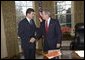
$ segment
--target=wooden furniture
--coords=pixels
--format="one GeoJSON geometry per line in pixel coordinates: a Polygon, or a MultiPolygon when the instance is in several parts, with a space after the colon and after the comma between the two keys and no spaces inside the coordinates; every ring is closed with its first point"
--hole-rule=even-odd
{"type": "MultiPolygon", "coordinates": [[[[57,56],[57,59],[84,59],[84,57],[80,57],[77,53],[76,54],[74,50],[61,50],[61,54],[58,58],[57,56]]],[[[41,54],[43,55],[43,59],[49,59],[44,55],[48,53],[47,52],[43,52],[43,51],[38,54],[41,54]]]]}

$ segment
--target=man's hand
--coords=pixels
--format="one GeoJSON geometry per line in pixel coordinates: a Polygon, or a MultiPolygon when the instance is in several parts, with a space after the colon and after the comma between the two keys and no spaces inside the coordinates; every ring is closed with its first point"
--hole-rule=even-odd
{"type": "Polygon", "coordinates": [[[43,19],[39,18],[39,21],[42,22],[42,20],[43,19]]]}
{"type": "Polygon", "coordinates": [[[30,40],[31,43],[34,43],[35,42],[35,38],[32,37],[30,40]]]}
{"type": "Polygon", "coordinates": [[[60,48],[60,43],[57,43],[57,48],[60,48]]]}
{"type": "Polygon", "coordinates": [[[39,12],[39,13],[42,18],[42,12],[39,12]]]}
{"type": "Polygon", "coordinates": [[[40,11],[39,14],[40,16],[39,21],[42,22],[42,18],[40,17],[42,17],[42,13],[40,11]]]}

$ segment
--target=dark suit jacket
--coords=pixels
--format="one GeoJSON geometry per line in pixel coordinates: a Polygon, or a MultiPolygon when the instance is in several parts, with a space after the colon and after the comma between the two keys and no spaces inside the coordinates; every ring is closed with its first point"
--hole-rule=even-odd
{"type": "Polygon", "coordinates": [[[21,39],[21,44],[22,48],[26,49],[30,48],[34,48],[35,44],[34,42],[34,44],[29,42],[31,37],[35,37],[35,34],[36,28],[35,24],[33,20],[32,21],[33,24],[31,26],[30,24],[27,20],[26,18],[21,21],[20,22],[18,26],[18,34],[21,39]]]}
{"type": "Polygon", "coordinates": [[[43,43],[44,47],[44,51],[51,50],[52,49],[56,49],[56,44],[61,42],[61,30],[60,25],[58,21],[58,20],[53,19],[51,18],[49,25],[49,29],[47,33],[46,34],[45,27],[45,21],[41,22],[40,28],[38,33],[40,38],[43,34],[44,40],[44,45],[43,43]]]}

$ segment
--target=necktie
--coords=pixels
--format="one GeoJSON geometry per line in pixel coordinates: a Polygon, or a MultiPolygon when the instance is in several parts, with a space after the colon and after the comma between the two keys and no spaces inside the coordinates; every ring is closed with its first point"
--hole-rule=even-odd
{"type": "Polygon", "coordinates": [[[48,27],[49,29],[48,24],[46,20],[45,29],[47,33],[48,31],[48,27]]]}
{"type": "Polygon", "coordinates": [[[30,24],[32,25],[32,20],[30,20],[30,24]]]}

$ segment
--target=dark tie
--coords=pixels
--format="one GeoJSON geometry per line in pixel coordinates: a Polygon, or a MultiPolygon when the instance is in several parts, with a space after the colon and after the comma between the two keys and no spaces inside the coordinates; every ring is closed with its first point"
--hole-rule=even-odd
{"type": "Polygon", "coordinates": [[[46,32],[48,32],[48,28],[49,28],[46,20],[45,28],[46,32]]]}
{"type": "Polygon", "coordinates": [[[31,26],[33,24],[31,19],[30,22],[31,26]]]}

